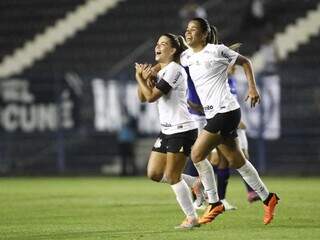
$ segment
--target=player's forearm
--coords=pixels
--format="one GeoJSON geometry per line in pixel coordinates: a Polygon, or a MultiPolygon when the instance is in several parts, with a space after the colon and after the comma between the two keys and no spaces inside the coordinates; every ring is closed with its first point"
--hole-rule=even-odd
{"type": "Polygon", "coordinates": [[[251,61],[247,58],[241,55],[239,55],[236,62],[237,64],[242,66],[248,82],[249,89],[257,88],[256,87],[256,83],[255,78],[253,73],[253,69],[251,61]]]}
{"type": "Polygon", "coordinates": [[[145,99],[145,100],[149,101],[150,98],[151,100],[153,96],[153,92],[151,88],[149,87],[144,79],[142,79],[142,76],[136,76],[136,80],[138,81],[139,86],[138,90],[142,91],[141,92],[141,93],[145,99]]]}
{"type": "Polygon", "coordinates": [[[249,59],[247,62],[243,63],[243,65],[242,65],[247,79],[249,88],[256,88],[256,83],[255,78],[253,72],[252,64],[251,63],[249,59]]]}
{"type": "Polygon", "coordinates": [[[137,94],[138,92],[138,97],[141,102],[145,102],[146,100],[146,99],[141,90],[140,85],[138,85],[137,94]]]}

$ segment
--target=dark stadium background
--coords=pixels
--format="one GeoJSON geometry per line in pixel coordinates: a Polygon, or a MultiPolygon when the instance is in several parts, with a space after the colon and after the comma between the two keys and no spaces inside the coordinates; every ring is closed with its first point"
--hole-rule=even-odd
{"type": "MultiPolygon", "coordinates": [[[[135,143],[136,162],[139,174],[144,174],[147,158],[157,132],[156,119],[146,106],[135,104],[133,66],[134,62],[153,62],[153,44],[160,33],[169,32],[183,34],[182,20],[178,13],[187,1],[154,0],[102,1],[68,0],[1,0],[0,7],[0,175],[87,174],[120,174],[118,134],[122,127],[121,122],[128,113],[135,116],[139,130],[135,143]],[[101,122],[97,124],[97,96],[106,98],[100,118],[101,122]],[[65,37],[52,42],[56,34],[45,36],[51,28],[65,37]],[[73,21],[66,21],[79,11],[87,6],[87,11],[73,21]],[[89,9],[88,2],[96,2],[98,7],[89,9]],[[78,24],[89,16],[93,17],[81,26],[78,24]],[[60,21],[64,21],[59,32],[57,25],[60,21]],[[100,2],[105,8],[99,8],[100,2]],[[31,50],[27,51],[28,43],[31,50]]],[[[318,29],[277,63],[280,80],[280,137],[272,140],[261,137],[249,137],[251,160],[264,174],[287,174],[320,175],[320,161],[320,28],[315,26],[320,22],[319,16],[311,26],[318,29]]],[[[209,21],[218,27],[221,41],[227,45],[237,42],[244,43],[240,50],[243,55],[252,56],[259,50],[265,36],[275,39],[276,34],[285,32],[290,24],[294,25],[299,23],[300,19],[307,18],[312,10],[319,9],[320,0],[273,0],[265,1],[265,14],[263,22],[256,22],[250,14],[251,0],[205,1],[195,1],[206,9],[209,21]]],[[[263,75],[257,75],[257,81],[261,86],[263,75]]],[[[299,33],[293,37],[302,37],[299,33]]]]}

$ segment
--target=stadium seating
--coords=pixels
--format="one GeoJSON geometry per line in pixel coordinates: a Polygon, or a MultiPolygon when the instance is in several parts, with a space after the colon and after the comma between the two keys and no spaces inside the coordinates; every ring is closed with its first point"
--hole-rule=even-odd
{"type": "MultiPolygon", "coordinates": [[[[153,61],[152,47],[148,47],[138,58],[129,59],[130,54],[138,47],[149,41],[154,41],[159,34],[165,32],[184,33],[178,13],[185,1],[181,0],[163,0],[159,1],[131,0],[122,2],[92,23],[73,37],[57,47],[18,76],[37,82],[37,87],[46,89],[64,84],[65,74],[72,72],[78,74],[87,87],[90,87],[90,81],[97,77],[105,79],[114,78],[125,81],[132,81],[133,61],[153,61]],[[110,71],[118,63],[124,60],[128,64],[110,76],[110,71]]],[[[281,80],[281,117],[282,139],[267,143],[269,171],[281,171],[290,165],[293,171],[310,172],[320,165],[319,159],[320,153],[316,146],[320,139],[319,73],[318,69],[320,52],[319,44],[320,36],[312,37],[311,42],[300,47],[297,52],[290,54],[287,60],[279,65],[281,80]],[[306,161],[310,167],[304,170],[306,161]]],[[[86,1],[87,0],[31,0],[27,1],[11,0],[0,0],[0,62],[17,48],[22,47],[27,40],[32,40],[36,34],[40,33],[86,1]]],[[[66,132],[63,137],[67,169],[96,169],[103,163],[116,155],[117,148],[114,133],[97,134],[92,129],[92,116],[87,114],[74,132],[66,132]]],[[[14,135],[9,133],[4,135],[4,140],[1,146],[3,158],[7,165],[15,171],[33,169],[56,169],[57,141],[58,136],[54,134],[14,135]]],[[[256,37],[257,30],[263,32],[260,27],[248,25],[247,18],[250,0],[230,0],[228,1],[218,1],[207,9],[209,21],[218,27],[221,41],[227,44],[238,42],[244,43],[241,52],[246,55],[251,55],[261,46],[261,39],[256,37]]],[[[303,0],[299,1],[283,0],[266,1],[266,18],[273,26],[271,34],[284,30],[286,25],[305,15],[307,11],[316,7],[318,0],[303,0]]],[[[92,99],[86,94],[83,107],[86,111],[92,108],[92,99]]],[[[251,138],[250,143],[254,146],[255,142],[251,138]]],[[[209,1],[196,1],[201,4],[209,1]]],[[[256,149],[252,147],[254,157],[256,149]]]]}
{"type": "Polygon", "coordinates": [[[66,13],[76,8],[78,4],[85,2],[85,0],[62,0],[52,1],[32,0],[28,1],[10,0],[1,0],[0,5],[0,61],[8,54],[11,54],[17,47],[22,47],[25,42],[32,39],[37,33],[41,33],[49,26],[54,24],[59,19],[64,17],[66,13]]]}
{"type": "Polygon", "coordinates": [[[317,146],[320,140],[320,99],[319,92],[320,76],[317,67],[319,63],[320,50],[319,46],[320,34],[311,39],[309,43],[300,47],[298,51],[289,55],[288,60],[280,64],[281,88],[281,114],[282,138],[274,143],[269,143],[269,153],[270,159],[268,159],[270,166],[273,166],[275,172],[276,170],[284,171],[288,168],[293,172],[298,169],[302,172],[312,172],[314,175],[317,171],[316,167],[319,162],[319,150],[317,146]]]}

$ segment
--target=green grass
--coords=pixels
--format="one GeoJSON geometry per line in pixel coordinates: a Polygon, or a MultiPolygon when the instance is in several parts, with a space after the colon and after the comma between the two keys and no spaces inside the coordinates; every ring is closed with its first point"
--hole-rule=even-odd
{"type": "Polygon", "coordinates": [[[212,223],[190,231],[176,231],[173,227],[183,221],[183,215],[176,202],[171,188],[167,185],[152,182],[144,178],[115,178],[91,177],[89,178],[0,178],[0,239],[43,240],[56,239],[131,239],[148,240],[227,239],[233,240],[296,239],[302,240],[320,239],[320,178],[264,178],[265,182],[271,190],[278,192],[281,199],[275,220],[269,226],[263,226],[262,217],[263,212],[261,203],[249,204],[246,200],[246,195],[244,186],[238,177],[231,178],[228,191],[228,199],[239,208],[235,211],[227,212],[220,216],[212,223]]]}

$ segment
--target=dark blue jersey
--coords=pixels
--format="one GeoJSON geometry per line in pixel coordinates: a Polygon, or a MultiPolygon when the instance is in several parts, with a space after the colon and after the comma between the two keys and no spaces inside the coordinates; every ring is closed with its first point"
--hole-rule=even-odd
{"type": "Polygon", "coordinates": [[[228,79],[228,83],[230,88],[230,92],[234,95],[237,96],[236,83],[236,81],[234,77],[233,76],[229,76],[228,79]]]}
{"type": "MultiPolygon", "coordinates": [[[[188,67],[184,67],[186,71],[188,76],[187,80],[188,88],[188,92],[187,97],[188,95],[188,101],[189,101],[197,105],[202,105],[198,95],[195,88],[194,84],[191,78],[189,73],[189,69],[188,67]]],[[[189,107],[188,108],[189,112],[192,114],[198,115],[200,116],[204,116],[204,113],[202,113],[193,109],[189,107]]]]}

